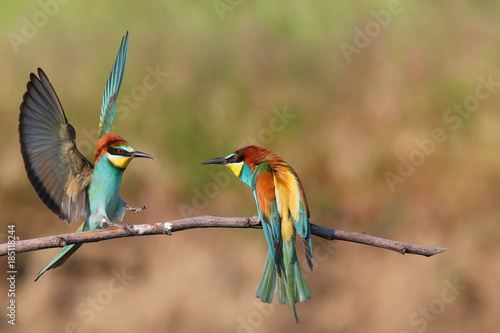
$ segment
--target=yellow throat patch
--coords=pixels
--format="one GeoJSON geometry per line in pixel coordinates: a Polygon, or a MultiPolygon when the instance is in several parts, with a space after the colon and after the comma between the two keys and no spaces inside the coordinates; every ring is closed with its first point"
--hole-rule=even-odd
{"type": "Polygon", "coordinates": [[[115,166],[120,169],[125,169],[133,158],[134,157],[128,156],[120,156],[108,154],[108,160],[115,166]]]}
{"type": "Polygon", "coordinates": [[[230,168],[237,177],[239,177],[241,173],[243,165],[244,162],[242,160],[241,162],[233,164],[226,164],[226,166],[230,168]]]}

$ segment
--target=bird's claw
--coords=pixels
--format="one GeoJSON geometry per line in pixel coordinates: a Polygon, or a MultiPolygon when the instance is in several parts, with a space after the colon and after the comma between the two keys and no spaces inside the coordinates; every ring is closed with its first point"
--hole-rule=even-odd
{"type": "Polygon", "coordinates": [[[106,225],[107,223],[108,227],[114,227],[121,228],[122,226],[123,225],[113,222],[112,222],[108,220],[107,222],[106,220],[106,225]]]}
{"type": "Polygon", "coordinates": [[[132,231],[130,230],[128,226],[132,226],[130,224],[128,225],[121,225],[126,232],[130,234],[132,234],[132,231]]]}
{"type": "Polygon", "coordinates": [[[108,227],[114,227],[119,228],[124,230],[128,233],[132,233],[130,229],[125,225],[124,225],[117,223],[109,221],[107,221],[108,227]]]}
{"type": "Polygon", "coordinates": [[[144,205],[144,206],[140,208],[136,207],[133,207],[126,205],[126,209],[135,213],[133,214],[136,215],[140,212],[147,209],[147,206],[144,205]]]}

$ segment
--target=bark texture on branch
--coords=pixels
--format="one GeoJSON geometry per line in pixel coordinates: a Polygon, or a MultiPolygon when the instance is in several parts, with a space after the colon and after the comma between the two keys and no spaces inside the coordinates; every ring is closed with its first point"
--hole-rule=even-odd
{"type": "MultiPolygon", "coordinates": [[[[103,241],[109,239],[133,236],[160,235],[166,234],[170,235],[174,232],[190,229],[199,228],[261,228],[260,221],[256,216],[252,217],[221,217],[207,215],[166,222],[149,224],[133,225],[126,225],[126,228],[113,227],[105,229],[76,233],[65,234],[25,240],[17,240],[15,243],[15,252],[19,253],[57,247],[63,247],[70,244],[93,242],[103,241]]],[[[321,227],[311,223],[311,234],[324,238],[328,240],[340,240],[358,243],[377,247],[398,252],[402,254],[406,253],[426,256],[428,257],[446,251],[448,248],[440,247],[434,247],[410,244],[395,241],[372,236],[363,233],[349,232],[321,227]]],[[[9,250],[8,243],[0,244],[0,256],[5,256],[9,250]]]]}

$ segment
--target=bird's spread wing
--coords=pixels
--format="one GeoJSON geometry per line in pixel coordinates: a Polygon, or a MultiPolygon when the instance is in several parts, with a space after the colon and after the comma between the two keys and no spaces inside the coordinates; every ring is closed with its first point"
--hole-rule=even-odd
{"type": "Polygon", "coordinates": [[[278,211],[273,177],[273,172],[269,164],[264,162],[257,166],[254,172],[252,182],[253,186],[252,187],[256,201],[259,215],[268,244],[269,249],[273,257],[278,268],[278,272],[280,272],[281,261],[280,257],[281,235],[281,217],[278,211]]]}
{"type": "Polygon", "coordinates": [[[109,75],[105,88],[101,109],[99,129],[98,139],[110,131],[116,114],[116,104],[123,77],[127,57],[128,45],[128,31],[124,38],[123,38],[114,64],[112,70],[109,75]]]}
{"type": "Polygon", "coordinates": [[[42,70],[38,69],[39,78],[33,73],[31,73],[26,92],[23,97],[23,101],[20,107],[19,127],[21,150],[29,180],[40,198],[48,208],[69,224],[86,213],[88,205],[87,190],[91,175],[93,166],[78,150],[75,143],[75,130],[68,122],[58,98],[48,78],[42,70]]]}

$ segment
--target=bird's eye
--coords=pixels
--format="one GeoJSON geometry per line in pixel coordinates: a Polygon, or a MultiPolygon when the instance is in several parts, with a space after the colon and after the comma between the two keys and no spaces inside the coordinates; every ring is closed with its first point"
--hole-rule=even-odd
{"type": "Polygon", "coordinates": [[[117,149],[117,153],[121,155],[122,153],[123,155],[123,149],[117,149]]]}
{"type": "Polygon", "coordinates": [[[232,158],[232,161],[237,161],[238,160],[238,156],[234,155],[232,158]]]}

